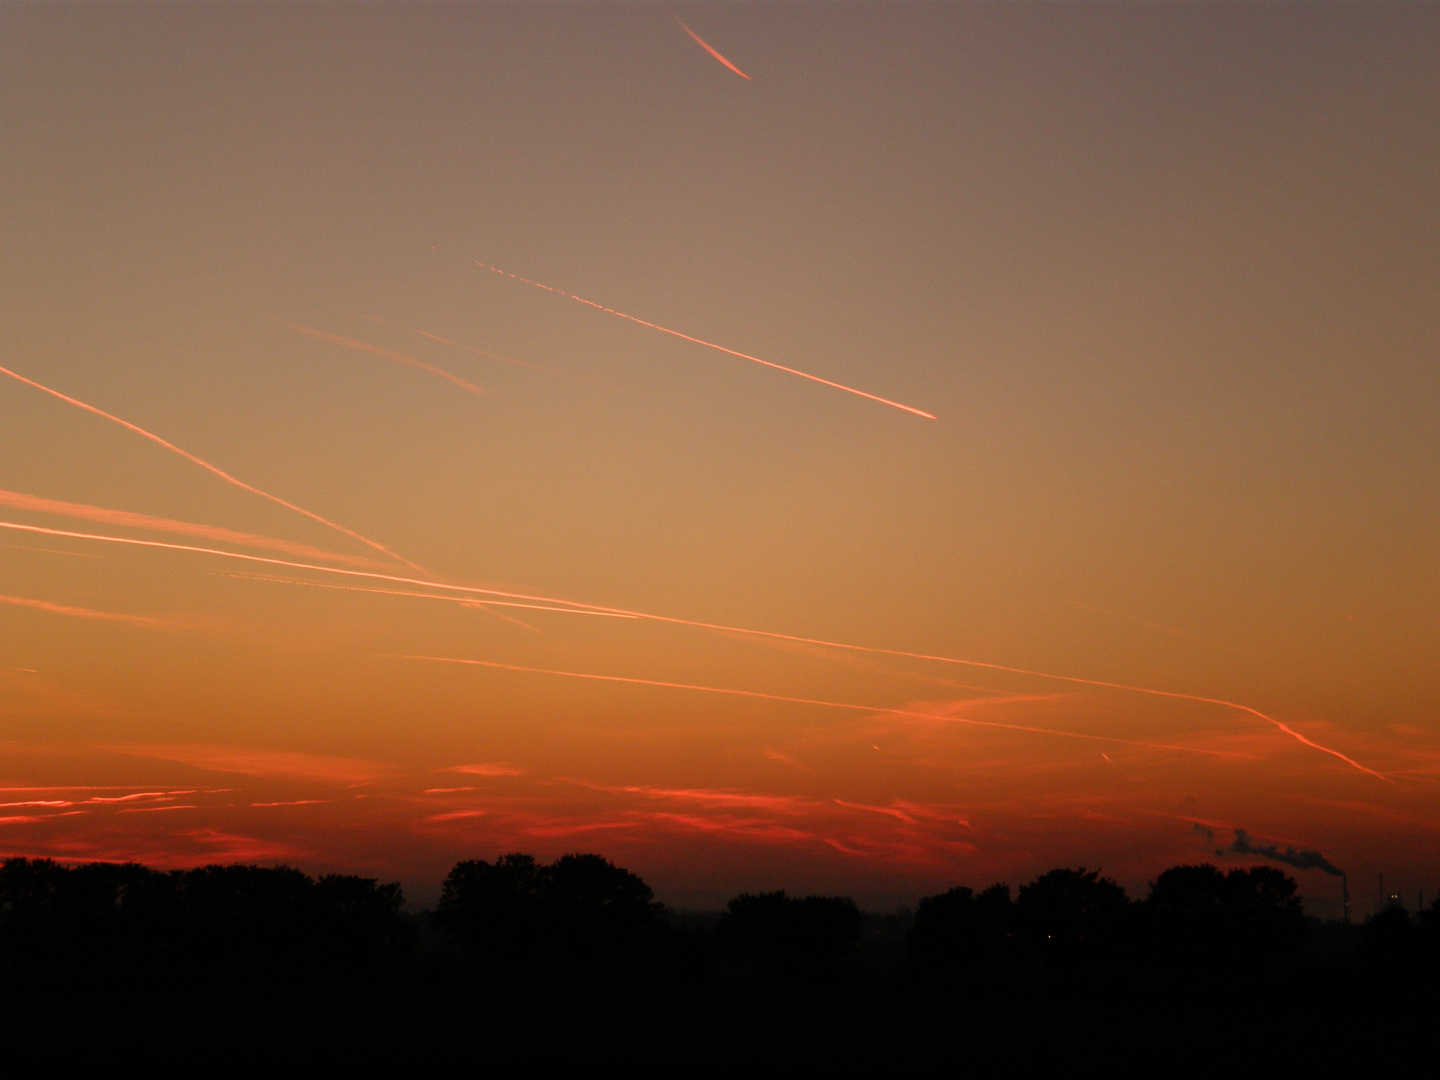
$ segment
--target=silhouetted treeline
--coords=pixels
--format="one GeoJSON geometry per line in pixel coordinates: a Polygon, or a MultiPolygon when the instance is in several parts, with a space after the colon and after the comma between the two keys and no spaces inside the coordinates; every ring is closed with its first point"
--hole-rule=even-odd
{"type": "Polygon", "coordinates": [[[411,952],[415,927],[401,912],[403,897],[399,886],[347,875],[327,875],[316,880],[295,869],[236,865],[161,872],[136,864],[98,863],[68,867],[46,859],[15,858],[0,864],[0,965],[40,970],[51,979],[73,974],[126,976],[185,971],[234,975],[318,970],[355,971],[395,964],[411,952]]]}
{"type": "Polygon", "coordinates": [[[876,978],[911,979],[939,989],[987,979],[1022,980],[1088,973],[1186,973],[1210,978],[1243,977],[1298,956],[1318,933],[1332,953],[1357,971],[1393,977],[1440,973],[1440,902],[1415,917],[1398,908],[1383,911],[1358,928],[1324,927],[1303,915],[1294,879],[1269,866],[1221,871],[1210,865],[1176,866],[1157,876],[1144,900],[1131,900],[1120,885],[1091,869],[1055,869],[1020,887],[958,888],[922,899],[913,917],[864,915],[850,898],[763,893],[738,895],[716,917],[667,913],[643,879],[595,854],[571,854],[546,865],[523,853],[456,864],[433,912],[406,915],[400,886],[352,876],[309,877],[296,869],[222,865],[165,873],[134,864],[61,865],[49,860],[11,859],[0,866],[0,964],[7,969],[122,974],[180,970],[259,974],[384,972],[441,986],[542,979],[557,972],[593,980],[617,977],[742,985],[876,978]]]}
{"type": "Polygon", "coordinates": [[[850,898],[814,896],[798,898],[780,892],[743,894],[730,901],[717,926],[716,936],[720,945],[733,951],[768,976],[821,975],[832,972],[862,937],[865,918],[850,898]]]}
{"type": "Polygon", "coordinates": [[[64,1044],[77,1031],[119,1042],[147,1029],[168,1047],[213,1038],[260,1070],[277,1044],[298,1040],[373,1065],[372,1048],[386,1046],[409,1067],[429,1057],[467,1063],[482,1042],[488,1064],[534,1053],[583,1065],[599,1053],[693,1074],[750,1067],[759,1060],[794,1070],[887,1071],[963,1045],[966,1062],[1001,1067],[1070,1059],[1078,1047],[1143,1063],[1192,1037],[1197,1022],[1226,1032],[1215,1052],[1332,1061],[1347,1032],[1384,1031],[1387,1047],[1427,1028],[1440,999],[1440,901],[1417,915],[1393,907],[1354,927],[1304,918],[1293,879],[1268,866],[1224,872],[1209,865],[1171,867],[1137,900],[1095,870],[1057,868],[1020,887],[957,888],[921,900],[915,913],[870,914],[847,898],[766,892],[736,896],[721,913],[685,913],[663,909],[643,879],[597,855],[568,855],[549,864],[512,854],[456,864],[434,912],[405,913],[399,886],[355,876],[310,877],[295,869],[229,865],[165,873],[134,864],[61,865],[47,860],[12,859],[0,865],[0,1032],[15,1046],[64,1044]]]}
{"type": "Polygon", "coordinates": [[[520,973],[538,968],[587,966],[651,952],[659,946],[664,927],[659,918],[662,907],[653,901],[653,891],[637,876],[594,854],[569,854],[548,865],[540,865],[528,854],[509,854],[491,862],[474,860],[458,863],[446,879],[434,917],[435,926],[472,962],[520,973]]]}
{"type": "Polygon", "coordinates": [[[964,887],[921,900],[909,942],[911,960],[927,974],[959,974],[1032,966],[1061,969],[1138,964],[1210,972],[1244,972],[1297,951],[1306,942],[1309,931],[1292,878],[1269,866],[1221,871],[1212,865],[1187,865],[1169,868],[1155,880],[1145,901],[1131,902],[1122,887],[1094,871],[1062,869],[1051,871],[1022,887],[1013,902],[1007,885],[997,884],[976,895],[964,887]]]}

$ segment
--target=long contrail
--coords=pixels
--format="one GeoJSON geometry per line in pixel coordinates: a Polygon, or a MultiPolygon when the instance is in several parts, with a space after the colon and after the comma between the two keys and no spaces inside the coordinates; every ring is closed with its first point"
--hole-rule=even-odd
{"type": "Polygon", "coordinates": [[[276,320],[281,325],[323,341],[370,353],[399,364],[409,366],[438,376],[449,381],[463,390],[478,396],[486,393],[483,389],[445,370],[402,353],[387,350],[369,343],[347,338],[302,325],[276,320]]]}
{"type": "Polygon", "coordinates": [[[747,75],[704,40],[679,19],[678,15],[671,14],[681,29],[714,58],[730,70],[748,81],[754,81],[747,75]]]}
{"type": "Polygon", "coordinates": [[[0,603],[31,608],[49,613],[88,619],[121,622],[144,627],[167,629],[172,627],[163,620],[149,617],[106,612],[76,606],[59,604],[31,598],[5,595],[0,595],[0,603]]]}
{"type": "Polygon", "coordinates": [[[520,672],[702,692],[864,712],[911,717],[1114,744],[1216,756],[1253,759],[1253,755],[1094,735],[993,721],[985,721],[919,711],[780,695],[748,690],[533,667],[474,659],[402,654],[395,658],[459,664],[520,672]]]}
{"type": "Polygon", "coordinates": [[[1105,688],[1231,708],[1262,719],[1304,745],[1335,757],[1356,769],[1392,784],[1393,780],[1338,751],[1313,741],[1277,719],[1249,706],[1228,700],[1073,676],[933,654],[928,654],[830,641],[773,632],[723,626],[661,616],[640,615],[644,618],[703,628],[869,653],[953,664],[1042,678],[1074,684],[1105,688]]]}
{"type": "Polygon", "coordinates": [[[454,603],[472,607],[503,607],[623,619],[635,619],[639,617],[583,608],[487,599],[483,600],[460,596],[447,596],[421,592],[305,581],[298,579],[259,574],[235,574],[231,576],[243,579],[334,590],[359,592],[369,594],[429,599],[454,603]]]}
{"type": "Polygon", "coordinates": [[[382,544],[299,506],[238,479],[205,460],[132,423],[21,375],[7,368],[0,367],[0,373],[48,394],[71,405],[106,419],[131,431],[184,458],[231,484],[309,518],[368,546],[417,571],[424,572],[423,568],[390,550],[382,544]]]}
{"type": "Polygon", "coordinates": [[[1070,683],[1232,708],[1263,720],[1300,743],[1341,760],[1357,770],[1392,784],[1393,780],[1334,749],[1315,742],[1275,718],[1249,706],[1224,699],[1066,675],[987,662],[827,640],[679,618],[540,595],[453,584],[381,573],[304,563],[200,547],[67,531],[9,522],[0,522],[2,528],[66,537],[195,552],[260,563],[445,590],[566,606],[572,609],[628,616],[656,622],[875,654],[967,666],[1070,683]]]}
{"type": "Polygon", "coordinates": [[[484,358],[552,375],[562,374],[549,368],[486,351],[448,339],[424,330],[398,323],[377,316],[361,314],[360,318],[405,331],[439,343],[454,347],[484,358]]]}
{"type": "Polygon", "coordinates": [[[477,266],[567,298],[646,327],[710,348],[787,373],[934,421],[936,416],[925,411],[802,371],[776,363],[674,330],[547,285],[477,261],[477,266]]]}
{"type": "Polygon", "coordinates": [[[383,565],[365,557],[335,553],[286,540],[239,532],[225,528],[156,517],[143,514],[72,503],[0,489],[0,506],[115,525],[196,537],[266,550],[276,551],[306,559],[326,559],[354,566],[373,567],[383,565]]]}

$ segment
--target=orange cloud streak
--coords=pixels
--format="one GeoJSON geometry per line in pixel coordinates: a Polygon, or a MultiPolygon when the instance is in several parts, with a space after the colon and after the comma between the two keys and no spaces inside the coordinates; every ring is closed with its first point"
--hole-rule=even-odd
{"type": "Polygon", "coordinates": [[[707,341],[616,310],[578,296],[486,264],[476,262],[480,267],[570,299],[638,324],[736,357],[744,359],[787,373],[931,420],[938,419],[933,414],[842,384],[837,383],[809,373],[772,362],[707,341]]]}
{"type": "Polygon", "coordinates": [[[81,607],[57,604],[37,599],[4,595],[0,595],[0,603],[27,607],[55,614],[97,620],[116,621],[149,628],[164,629],[173,629],[172,625],[162,620],[154,618],[98,611],[81,607]]]}
{"type": "MultiPolygon", "coordinates": [[[[232,773],[266,779],[300,780],[343,785],[372,784],[388,775],[389,768],[369,761],[295,752],[275,751],[242,747],[179,744],[175,745],[117,745],[106,748],[118,753],[182,764],[208,771],[232,773]]],[[[182,794],[186,792],[174,792],[149,794],[182,794]]],[[[133,795],[124,797],[131,799],[141,796],[133,795]]]]}
{"type": "Polygon", "coordinates": [[[1079,733],[992,721],[985,721],[903,709],[770,694],[765,692],[645,679],[548,669],[472,659],[417,655],[402,655],[395,658],[451,663],[530,673],[685,690],[883,714],[905,716],[1106,743],[1205,755],[1251,759],[1251,755],[1238,753],[1079,733]]]}
{"type": "Polygon", "coordinates": [[[413,367],[444,378],[462,389],[477,396],[486,393],[483,389],[443,369],[400,353],[391,351],[365,342],[346,338],[308,327],[276,320],[282,325],[320,340],[377,355],[397,363],[413,367]]]}
{"type": "Polygon", "coordinates": [[[747,75],[694,32],[676,16],[671,15],[682,29],[688,35],[714,58],[730,70],[748,81],[754,81],[747,75]]]}
{"type": "MultiPolygon", "coordinates": [[[[572,609],[623,615],[663,623],[850,650],[961,665],[1078,684],[1226,707],[1250,714],[1269,723],[1302,744],[1339,759],[1359,771],[1393,784],[1390,778],[1333,749],[1313,741],[1282,722],[1250,706],[1223,699],[1039,671],[994,663],[840,642],[718,624],[566,600],[540,595],[518,593],[356,570],[350,570],[192,546],[76,532],[0,521],[0,527],[49,535],[202,553],[273,565],[485,595],[569,605],[572,609]]],[[[965,723],[1033,730],[1017,726],[965,719],[965,723]]],[[[1083,738],[1101,738],[1035,728],[1037,732],[1083,738]]],[[[1205,753],[1209,751],[1137,742],[1136,744],[1205,753]]],[[[1109,742],[1126,743],[1130,741],[1105,738],[1109,742]]]]}
{"type": "MultiPolygon", "coordinates": [[[[447,767],[439,771],[454,772],[487,777],[507,777],[523,775],[524,770],[505,762],[483,762],[447,767]]],[[[445,790],[473,790],[468,788],[459,789],[431,789],[436,791],[445,790]]]]}
{"type": "Polygon", "coordinates": [[[423,568],[398,555],[383,545],[317,514],[244,482],[197,456],[138,426],[93,406],[68,396],[1,366],[0,374],[4,374],[69,404],[115,423],[180,456],[231,484],[275,503],[324,525],[374,549],[417,571],[424,572],[423,568]]]}
{"type": "Polygon", "coordinates": [[[333,553],[286,540],[239,532],[221,527],[187,522],[39,497],[0,489],[0,505],[15,509],[75,518],[120,526],[192,536],[315,559],[327,559],[357,566],[373,566],[377,564],[361,557],[333,553]]]}

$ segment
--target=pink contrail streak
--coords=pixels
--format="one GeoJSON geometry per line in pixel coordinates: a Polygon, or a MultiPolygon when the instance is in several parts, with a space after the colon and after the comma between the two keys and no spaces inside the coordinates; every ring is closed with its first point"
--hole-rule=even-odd
{"type": "Polygon", "coordinates": [[[619,311],[553,287],[477,261],[477,266],[567,298],[649,328],[787,373],[934,421],[936,416],[922,410],[802,371],[779,364],[677,331],[619,311]]]}
{"type": "Polygon", "coordinates": [[[754,81],[747,75],[694,32],[676,16],[672,16],[680,27],[698,44],[703,48],[714,58],[736,74],[748,81],[754,81]]]}
{"type": "Polygon", "coordinates": [[[0,595],[0,603],[28,607],[49,613],[96,620],[115,621],[151,628],[168,628],[168,624],[161,620],[153,618],[98,611],[86,608],[59,604],[23,597],[0,595]]]}
{"type": "Polygon", "coordinates": [[[121,526],[200,537],[212,540],[277,551],[304,558],[327,559],[355,566],[374,566],[381,565],[362,557],[338,554],[284,540],[230,530],[225,528],[156,517],[143,514],[72,503],[10,491],[0,490],[0,506],[121,526]]]}
{"type": "Polygon", "coordinates": [[[269,575],[252,574],[248,575],[237,574],[233,576],[245,579],[325,589],[438,600],[474,607],[504,607],[624,619],[636,619],[640,617],[577,607],[565,607],[512,601],[484,600],[458,596],[446,596],[414,591],[349,586],[319,582],[311,582],[269,575]]]}
{"type": "Polygon", "coordinates": [[[309,327],[277,320],[279,324],[320,340],[365,352],[436,375],[449,381],[464,390],[477,396],[486,393],[483,389],[443,369],[400,353],[391,351],[365,342],[346,338],[309,327]]]}
{"type": "Polygon", "coordinates": [[[510,599],[569,606],[573,609],[627,616],[656,622],[855,651],[960,665],[1173,699],[1217,705],[1250,714],[1269,723],[1302,744],[1332,756],[1362,772],[1393,784],[1390,778],[1329,747],[1319,744],[1265,713],[1248,706],[1228,700],[1058,674],[980,661],[854,644],[699,621],[561,599],[543,595],[521,593],[412,578],[369,571],[351,570],[193,546],[67,531],[0,521],[0,528],[72,538],[194,552],[271,565],[510,599]]]}
{"type": "Polygon", "coordinates": [[[1358,770],[1390,783],[1395,783],[1390,778],[1360,763],[1340,752],[1313,741],[1275,718],[1246,705],[1222,699],[1044,672],[1016,667],[938,655],[842,643],[765,631],[748,630],[656,616],[642,615],[646,618],[703,628],[878,654],[968,666],[1065,682],[1227,707],[1250,714],[1271,724],[1279,730],[1305,745],[1335,757],[1358,770]]]}
{"type": "Polygon", "coordinates": [[[184,458],[235,486],[264,498],[326,526],[366,545],[415,570],[423,572],[423,568],[400,556],[381,544],[312,512],[244,482],[236,478],[201,458],[136,425],[16,373],[7,368],[0,367],[0,374],[4,374],[76,407],[106,419],[131,431],[184,458]]]}
{"type": "Polygon", "coordinates": [[[551,375],[560,374],[548,368],[475,348],[431,333],[417,328],[411,327],[371,315],[360,315],[361,318],[388,326],[466,351],[475,355],[551,375]]]}
{"type": "Polygon", "coordinates": [[[1100,736],[991,721],[985,721],[917,711],[771,694],[763,692],[629,677],[603,675],[533,667],[472,659],[417,655],[399,655],[397,659],[419,660],[477,666],[510,671],[694,691],[848,710],[910,717],[1107,743],[1213,756],[1247,758],[1253,756],[1238,753],[1100,736]]]}

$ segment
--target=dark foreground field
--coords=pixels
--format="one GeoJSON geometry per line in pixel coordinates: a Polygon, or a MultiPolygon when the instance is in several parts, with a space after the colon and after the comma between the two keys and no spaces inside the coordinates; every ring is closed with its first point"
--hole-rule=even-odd
{"type": "Polygon", "coordinates": [[[1440,994],[1433,909],[1415,917],[1395,908],[1360,925],[1307,923],[1293,903],[1293,882],[1273,870],[1254,878],[1194,867],[1166,873],[1138,903],[1092,872],[1055,871],[1018,890],[955,891],[923,901],[915,915],[864,915],[837,898],[739,897],[715,916],[665,912],[638,879],[591,855],[543,866],[518,858],[458,865],[436,912],[403,913],[398,889],[358,878],[310,879],[296,871],[234,867],[161,874],[138,867],[77,867],[13,860],[0,869],[0,1033],[13,1068],[269,1074],[343,1067],[371,1072],[440,1067],[455,1075],[509,1075],[595,1069],[710,1075],[749,1072],[898,1074],[1008,1070],[1202,1075],[1221,1071],[1370,1069],[1402,1063],[1408,1050],[1430,1056],[1440,994]]]}

